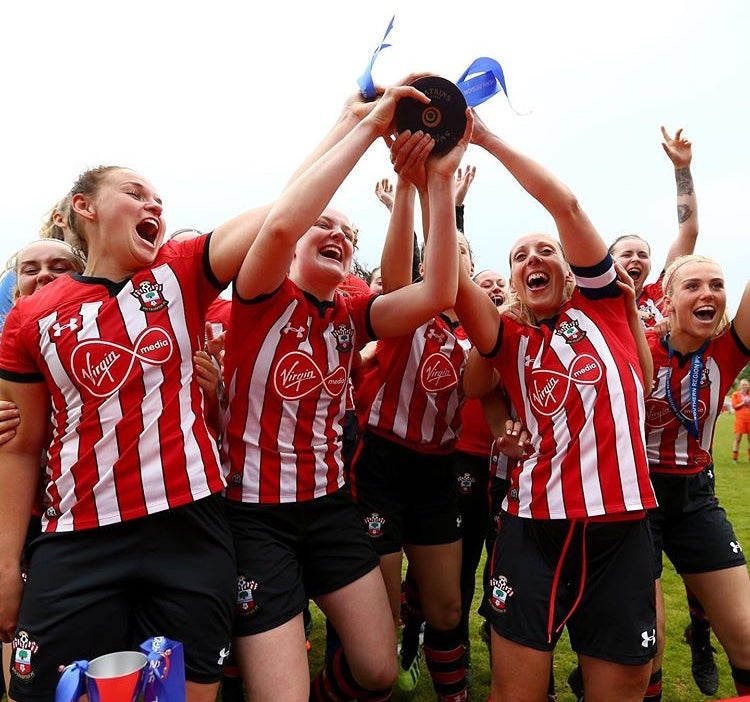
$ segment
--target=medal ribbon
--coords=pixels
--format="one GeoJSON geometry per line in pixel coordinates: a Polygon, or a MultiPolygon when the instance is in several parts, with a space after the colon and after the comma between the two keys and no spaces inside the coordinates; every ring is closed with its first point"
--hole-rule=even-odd
{"type": "Polygon", "coordinates": [[[687,417],[677,405],[671,388],[672,368],[671,362],[675,352],[667,336],[669,368],[666,380],[665,393],[667,401],[673,413],[683,425],[691,436],[696,439],[699,437],[698,406],[698,393],[702,374],[704,367],[702,355],[708,344],[708,339],[693,355],[691,361],[689,380],[690,401],[692,420],[687,417]]]}

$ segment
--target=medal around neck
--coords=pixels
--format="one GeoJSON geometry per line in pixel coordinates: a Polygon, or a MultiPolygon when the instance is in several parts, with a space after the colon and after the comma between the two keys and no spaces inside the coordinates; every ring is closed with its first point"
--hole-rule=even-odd
{"type": "Polygon", "coordinates": [[[397,131],[401,132],[408,129],[413,133],[420,130],[430,134],[435,141],[433,153],[441,153],[449,150],[461,139],[466,127],[466,113],[467,103],[461,90],[453,83],[439,76],[428,76],[418,79],[411,85],[430,98],[431,102],[426,104],[411,98],[403,98],[396,107],[395,119],[397,131]]]}

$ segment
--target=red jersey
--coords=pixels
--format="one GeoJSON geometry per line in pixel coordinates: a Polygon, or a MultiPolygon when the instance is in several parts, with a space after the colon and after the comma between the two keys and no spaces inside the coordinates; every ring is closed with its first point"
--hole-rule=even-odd
{"type": "Polygon", "coordinates": [[[226,340],[225,379],[229,402],[223,444],[225,474],[228,478],[227,497],[233,500],[254,503],[301,502],[331,493],[343,486],[342,423],[346,406],[346,393],[353,354],[373,337],[369,325],[369,307],[375,295],[349,297],[336,292],[333,302],[320,302],[308,295],[287,278],[277,291],[251,301],[233,300],[230,326],[226,340]]]}
{"type": "Polygon", "coordinates": [[[738,374],[748,362],[750,352],[735,335],[734,328],[730,326],[730,330],[708,343],[702,354],[702,362],[699,367],[700,375],[696,377],[696,392],[697,426],[692,434],[688,427],[693,421],[693,407],[691,373],[694,354],[683,357],[676,353],[671,356],[666,341],[649,332],[647,337],[654,361],[654,388],[646,403],[646,426],[648,458],[652,473],[696,474],[712,463],[711,450],[716,421],[722,409],[725,396],[738,374]],[[668,400],[667,382],[674,405],[668,400]],[[681,421],[674,407],[685,421],[681,421]]]}
{"type": "Polygon", "coordinates": [[[464,397],[462,385],[460,381],[471,345],[463,328],[443,315],[439,315],[421,326],[411,335],[378,341],[374,365],[366,370],[361,381],[355,389],[355,405],[363,426],[367,426],[373,432],[422,452],[447,452],[454,448],[461,426],[460,412],[464,397]]]}
{"type": "MultiPolygon", "coordinates": [[[[534,327],[503,317],[499,349],[493,358],[513,407],[531,434],[532,454],[510,468],[511,485],[503,506],[510,514],[537,519],[579,519],[602,515],[616,515],[655,507],[656,501],[649,478],[644,439],[644,395],[636,345],[628,325],[622,297],[585,297],[577,287],[571,299],[566,303],[553,323],[534,327]]],[[[614,270],[607,258],[587,282],[614,280],[614,270]]]]}
{"type": "Polygon", "coordinates": [[[665,318],[662,313],[662,308],[664,297],[662,282],[664,278],[664,272],[663,270],[656,282],[644,285],[643,289],[636,302],[638,310],[643,326],[648,329],[654,326],[665,318]]]}
{"type": "Polygon", "coordinates": [[[206,313],[206,321],[214,325],[214,337],[219,334],[228,330],[229,324],[231,305],[231,300],[221,297],[217,297],[210,305],[206,313]]]}
{"type": "Polygon", "coordinates": [[[465,400],[461,410],[461,431],[455,448],[465,453],[489,458],[495,438],[490,430],[485,417],[481,400],[477,397],[465,400]]]}
{"type": "Polygon", "coordinates": [[[63,276],[31,296],[21,298],[8,316],[0,347],[0,377],[16,382],[45,382],[51,396],[53,433],[47,459],[43,529],[48,532],[80,530],[133,519],[192,502],[224,489],[215,443],[205,425],[202,390],[193,380],[192,356],[203,344],[203,317],[210,302],[220,292],[211,273],[204,269],[203,256],[208,236],[181,242],[166,242],[153,264],[119,285],[97,277],[63,276]]]}

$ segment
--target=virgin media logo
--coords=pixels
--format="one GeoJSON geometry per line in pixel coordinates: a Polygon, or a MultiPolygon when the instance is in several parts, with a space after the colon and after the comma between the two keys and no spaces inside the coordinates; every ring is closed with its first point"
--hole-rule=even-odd
{"type": "Polygon", "coordinates": [[[100,339],[88,339],[78,344],[71,354],[71,366],[76,382],[97,397],[107,397],[118,391],[126,381],[137,360],[157,367],[168,361],[173,352],[172,340],[164,329],[157,327],[145,329],[136,339],[132,348],[100,339]]]}
{"type": "Polygon", "coordinates": [[[458,379],[456,372],[449,359],[441,353],[436,352],[429,355],[424,361],[420,369],[420,381],[422,386],[426,392],[437,392],[449,389],[457,385],[458,379]]]}
{"type": "Polygon", "coordinates": [[[540,368],[532,370],[528,396],[532,406],[537,414],[544,416],[552,416],[562,409],[574,384],[579,385],[594,385],[599,382],[603,375],[602,367],[598,359],[588,354],[581,354],[575,358],[566,372],[553,371],[540,368]]]}
{"type": "Polygon", "coordinates": [[[294,351],[285,355],[277,364],[273,372],[274,387],[278,395],[284,400],[295,401],[316,392],[322,386],[325,392],[332,397],[337,397],[343,392],[347,381],[347,372],[345,367],[340,365],[326,376],[311,356],[299,351],[294,351]]]}

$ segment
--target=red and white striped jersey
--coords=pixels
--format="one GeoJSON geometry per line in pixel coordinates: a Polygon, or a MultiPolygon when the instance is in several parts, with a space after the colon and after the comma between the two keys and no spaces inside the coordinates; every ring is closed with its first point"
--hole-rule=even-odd
{"type": "Polygon", "coordinates": [[[646,420],[647,454],[651,472],[690,474],[699,473],[712,462],[711,449],[716,421],[721,412],[726,394],[737,376],[750,359],[750,351],[744,347],[732,328],[709,343],[702,355],[703,365],[698,386],[697,402],[698,436],[694,438],[675,413],[667,398],[666,385],[671,374],[670,386],[672,397],[678,410],[691,422],[693,416],[690,378],[692,354],[682,358],[676,352],[670,361],[668,347],[664,340],[651,333],[647,335],[654,362],[654,389],[646,401],[646,420]]]}
{"type": "Polygon", "coordinates": [[[654,507],[656,502],[649,478],[645,452],[644,426],[644,395],[636,346],[628,326],[622,297],[589,299],[577,287],[572,297],[563,307],[552,325],[528,326],[504,316],[499,349],[492,359],[499,370],[510,401],[531,435],[533,453],[510,469],[511,486],[503,506],[508,512],[523,517],[542,519],[576,519],[604,515],[615,515],[654,507]]]}
{"type": "Polygon", "coordinates": [[[461,377],[471,345],[463,328],[443,315],[439,315],[421,326],[411,335],[378,341],[374,366],[366,371],[359,386],[355,388],[355,406],[361,417],[360,426],[366,426],[373,432],[422,452],[446,452],[454,448],[461,426],[460,410],[464,399],[461,377]]]}
{"type": "Polygon", "coordinates": [[[0,347],[0,376],[10,381],[45,382],[51,396],[53,434],[48,454],[43,525],[45,531],[74,531],[129,520],[185,504],[223,490],[224,485],[216,447],[204,421],[202,390],[193,380],[193,354],[203,346],[203,320],[206,309],[219,291],[210,272],[203,269],[207,236],[179,243],[167,241],[153,265],[121,284],[74,275],[59,278],[31,296],[21,298],[8,316],[0,347]]]}
{"type": "Polygon", "coordinates": [[[222,444],[224,468],[228,484],[226,495],[229,499],[252,503],[284,503],[310,500],[337,491],[344,483],[342,454],[342,421],[346,407],[346,395],[353,354],[373,337],[368,322],[370,305],[375,296],[346,296],[336,292],[333,302],[318,302],[287,278],[277,291],[252,301],[233,300],[229,329],[226,340],[225,379],[229,403],[222,444]]]}
{"type": "Polygon", "coordinates": [[[651,328],[664,319],[662,312],[662,306],[664,298],[662,283],[664,276],[663,270],[657,281],[644,285],[643,289],[636,302],[641,321],[645,328],[651,328]]]}

